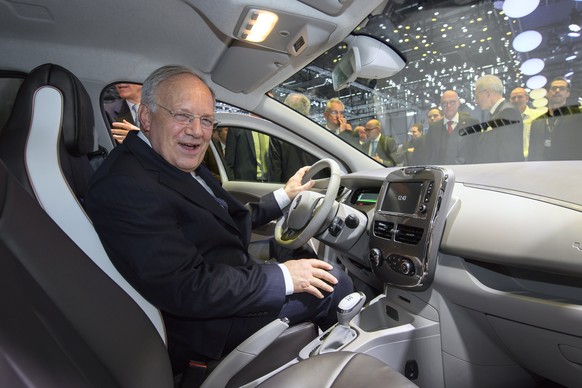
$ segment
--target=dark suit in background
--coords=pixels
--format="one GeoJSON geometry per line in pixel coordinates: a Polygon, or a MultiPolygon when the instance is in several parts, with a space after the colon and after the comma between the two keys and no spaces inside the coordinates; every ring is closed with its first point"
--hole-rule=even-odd
{"type": "Polygon", "coordinates": [[[458,112],[458,123],[451,134],[448,133],[447,124],[449,120],[445,118],[436,121],[429,126],[424,142],[423,147],[417,152],[415,148],[415,162],[418,164],[442,164],[447,165],[464,164],[472,160],[471,136],[459,136],[459,130],[478,123],[479,121],[466,112],[458,112]]]}
{"type": "Polygon", "coordinates": [[[126,100],[122,99],[104,105],[104,110],[111,129],[113,122],[122,122],[125,120],[133,125],[136,125],[129,107],[126,100]]]}
{"type": "Polygon", "coordinates": [[[259,203],[244,206],[222,188],[205,167],[198,167],[197,173],[215,193],[227,203],[228,211],[190,174],[182,171],[168,163],[141,139],[136,131],[129,134],[123,144],[115,148],[92,179],[86,202],[86,208],[109,256],[120,273],[149,301],[161,310],[168,334],[168,348],[175,371],[191,360],[207,361],[220,358],[265,324],[283,314],[289,317],[292,323],[309,319],[324,327],[335,321],[335,310],[328,304],[336,303],[351,291],[351,283],[341,271],[331,271],[347,288],[337,287],[321,301],[309,294],[294,294],[286,297],[283,273],[277,265],[257,264],[247,252],[252,229],[280,216],[282,212],[272,193],[261,198],[259,203]],[[295,311],[301,311],[302,316],[294,316],[295,311]]]}
{"type": "MultiPolygon", "coordinates": [[[[294,145],[276,138],[271,137],[269,146],[268,157],[267,156],[269,182],[280,182],[285,183],[302,167],[311,165],[318,161],[319,159],[300,148],[294,145]]],[[[315,179],[320,178],[316,175],[315,179]]]]}
{"type": "Polygon", "coordinates": [[[254,142],[251,130],[239,128],[230,127],[227,135],[225,157],[227,171],[229,179],[255,181],[257,180],[257,163],[254,142]]]}
{"type": "Polygon", "coordinates": [[[530,136],[530,149],[528,160],[536,161],[543,160],[578,160],[582,159],[582,126],[580,122],[582,115],[579,107],[575,105],[561,107],[554,110],[553,114],[547,112],[536,119],[532,122],[530,136]]]}
{"type": "Polygon", "coordinates": [[[508,162],[523,161],[523,127],[521,113],[509,102],[504,100],[495,110],[492,114],[487,125],[491,130],[467,136],[472,139],[476,137],[473,163],[487,163],[508,162]],[[494,121],[499,119],[506,120],[514,123],[507,125],[500,125],[494,121]]]}
{"type": "MultiPolygon", "coordinates": [[[[398,146],[394,138],[386,135],[382,134],[378,140],[378,144],[376,150],[376,154],[382,159],[385,166],[395,166],[396,164],[404,161],[404,155],[398,154],[398,146]]],[[[361,146],[363,151],[368,155],[370,155],[370,152],[372,146],[373,140],[365,143],[361,146]]],[[[376,155],[371,155],[372,157],[376,155]]]]}

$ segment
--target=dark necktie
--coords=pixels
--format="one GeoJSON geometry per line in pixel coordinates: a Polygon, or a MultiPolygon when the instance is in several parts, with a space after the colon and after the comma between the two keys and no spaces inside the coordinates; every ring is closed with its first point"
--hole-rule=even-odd
{"type": "Polygon", "coordinates": [[[226,210],[228,211],[228,205],[226,201],[221,198],[217,197],[214,197],[217,203],[226,210]]]}

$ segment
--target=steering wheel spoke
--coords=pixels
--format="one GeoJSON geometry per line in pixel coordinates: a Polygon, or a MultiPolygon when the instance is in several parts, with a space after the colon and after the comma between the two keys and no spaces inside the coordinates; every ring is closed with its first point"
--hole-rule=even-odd
{"type": "Polygon", "coordinates": [[[299,194],[292,202],[289,209],[278,221],[275,228],[275,238],[277,243],[288,248],[295,249],[300,247],[304,244],[318,232],[319,232],[334,207],[335,200],[340,186],[340,172],[339,165],[333,159],[322,159],[310,167],[303,180],[305,182],[313,177],[318,172],[326,168],[330,168],[330,176],[325,195],[312,191],[306,191],[299,194]]]}

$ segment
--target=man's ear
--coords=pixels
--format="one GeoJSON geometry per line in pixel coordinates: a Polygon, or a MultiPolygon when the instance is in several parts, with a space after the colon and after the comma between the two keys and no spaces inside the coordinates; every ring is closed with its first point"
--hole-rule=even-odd
{"type": "Polygon", "coordinates": [[[139,115],[141,126],[140,125],[140,130],[144,131],[145,133],[149,133],[151,122],[151,117],[152,113],[148,106],[145,105],[141,105],[139,111],[139,115]]]}

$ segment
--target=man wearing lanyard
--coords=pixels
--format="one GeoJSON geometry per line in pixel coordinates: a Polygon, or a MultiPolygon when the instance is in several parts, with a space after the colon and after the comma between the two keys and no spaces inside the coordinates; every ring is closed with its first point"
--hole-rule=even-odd
{"type": "Polygon", "coordinates": [[[582,159],[582,133],[577,122],[579,119],[580,110],[577,105],[567,106],[567,101],[570,96],[570,86],[568,82],[565,78],[559,77],[552,80],[547,94],[548,104],[548,112],[534,120],[531,127],[529,154],[528,160],[559,160],[582,159]]]}

